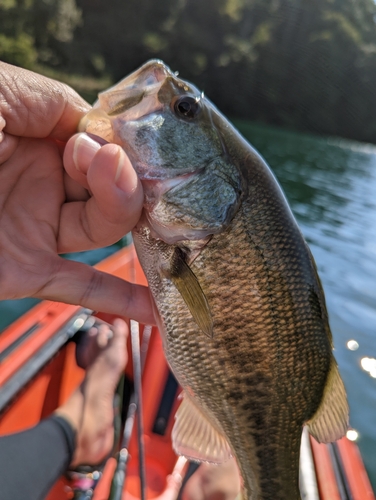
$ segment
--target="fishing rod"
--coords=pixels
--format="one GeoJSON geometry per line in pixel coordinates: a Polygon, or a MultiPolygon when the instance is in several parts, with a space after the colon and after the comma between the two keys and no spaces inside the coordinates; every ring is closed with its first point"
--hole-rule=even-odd
{"type": "Polygon", "coordinates": [[[141,360],[140,347],[139,324],[135,321],[131,319],[131,337],[132,353],[134,377],[135,391],[137,402],[137,435],[138,441],[139,463],[139,471],[141,495],[141,500],[146,500],[146,480],[145,457],[144,441],[143,437],[144,433],[143,418],[142,382],[142,373],[141,360]]]}
{"type": "Polygon", "coordinates": [[[117,465],[112,479],[109,500],[121,500],[126,474],[127,465],[130,457],[129,456],[128,448],[135,421],[137,415],[137,435],[139,454],[139,474],[140,480],[141,500],[146,500],[146,475],[144,445],[143,435],[142,390],[142,374],[145,363],[148,346],[152,330],[150,324],[144,327],[141,345],[140,346],[139,324],[135,321],[131,320],[131,340],[134,380],[134,391],[131,397],[124,429],[122,441],[119,453],[117,459],[117,465]]]}

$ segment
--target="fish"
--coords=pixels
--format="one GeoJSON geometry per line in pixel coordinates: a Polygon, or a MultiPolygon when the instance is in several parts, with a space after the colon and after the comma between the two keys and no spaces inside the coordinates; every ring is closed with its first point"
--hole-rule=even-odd
{"type": "Polygon", "coordinates": [[[348,429],[348,407],[345,389],[333,353],[333,345],[324,295],[314,260],[278,183],[265,161],[199,89],[182,79],[160,60],[151,60],[117,84],[100,94],[93,108],[83,119],[80,129],[121,146],[129,157],[142,183],[145,195],[143,213],[132,233],[139,260],[146,275],[155,306],[157,320],[167,361],[183,390],[182,401],[176,413],[172,439],[175,452],[197,462],[222,463],[235,456],[242,480],[242,496],[248,500],[299,500],[299,454],[302,430],[305,425],[317,442],[330,442],[341,438],[348,429]]]}

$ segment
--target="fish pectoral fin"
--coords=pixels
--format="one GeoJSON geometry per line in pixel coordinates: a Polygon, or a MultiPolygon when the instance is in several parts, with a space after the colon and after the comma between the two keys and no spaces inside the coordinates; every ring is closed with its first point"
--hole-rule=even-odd
{"type": "Polygon", "coordinates": [[[319,407],[313,417],[306,423],[309,433],[320,443],[325,443],[332,442],[344,436],[348,430],[349,418],[349,409],[344,385],[339,373],[335,359],[333,356],[322,400],[319,407]]]}
{"type": "Polygon", "coordinates": [[[181,249],[177,248],[171,260],[170,273],[170,278],[179,292],[190,311],[195,321],[200,328],[208,337],[212,338],[213,334],[213,321],[209,305],[206,297],[195,275],[187,263],[186,263],[184,254],[181,249]]]}
{"type": "Polygon", "coordinates": [[[194,402],[191,398],[184,393],[183,401],[177,411],[175,418],[175,423],[172,432],[172,438],[173,448],[177,454],[185,456],[188,459],[201,462],[220,463],[224,462],[232,457],[231,449],[226,438],[221,431],[217,429],[204,413],[194,402]]]}

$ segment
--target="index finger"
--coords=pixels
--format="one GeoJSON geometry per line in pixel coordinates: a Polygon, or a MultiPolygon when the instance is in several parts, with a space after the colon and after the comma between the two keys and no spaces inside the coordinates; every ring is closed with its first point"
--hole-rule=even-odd
{"type": "Polygon", "coordinates": [[[90,109],[90,105],[79,96],[72,88],[65,84],[30,71],[0,62],[0,114],[6,123],[2,131],[9,134],[26,137],[41,138],[50,137],[65,142],[76,131],[78,123],[82,116],[90,109]]]}

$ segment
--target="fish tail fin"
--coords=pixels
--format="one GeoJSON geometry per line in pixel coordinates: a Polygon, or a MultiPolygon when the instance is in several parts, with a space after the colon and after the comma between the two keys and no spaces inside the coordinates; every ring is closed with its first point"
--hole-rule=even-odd
{"type": "Polygon", "coordinates": [[[316,412],[310,420],[306,423],[309,433],[320,443],[326,443],[334,441],[344,436],[347,432],[349,420],[349,411],[345,388],[339,373],[335,359],[332,357],[329,371],[321,402],[316,412]]]}

